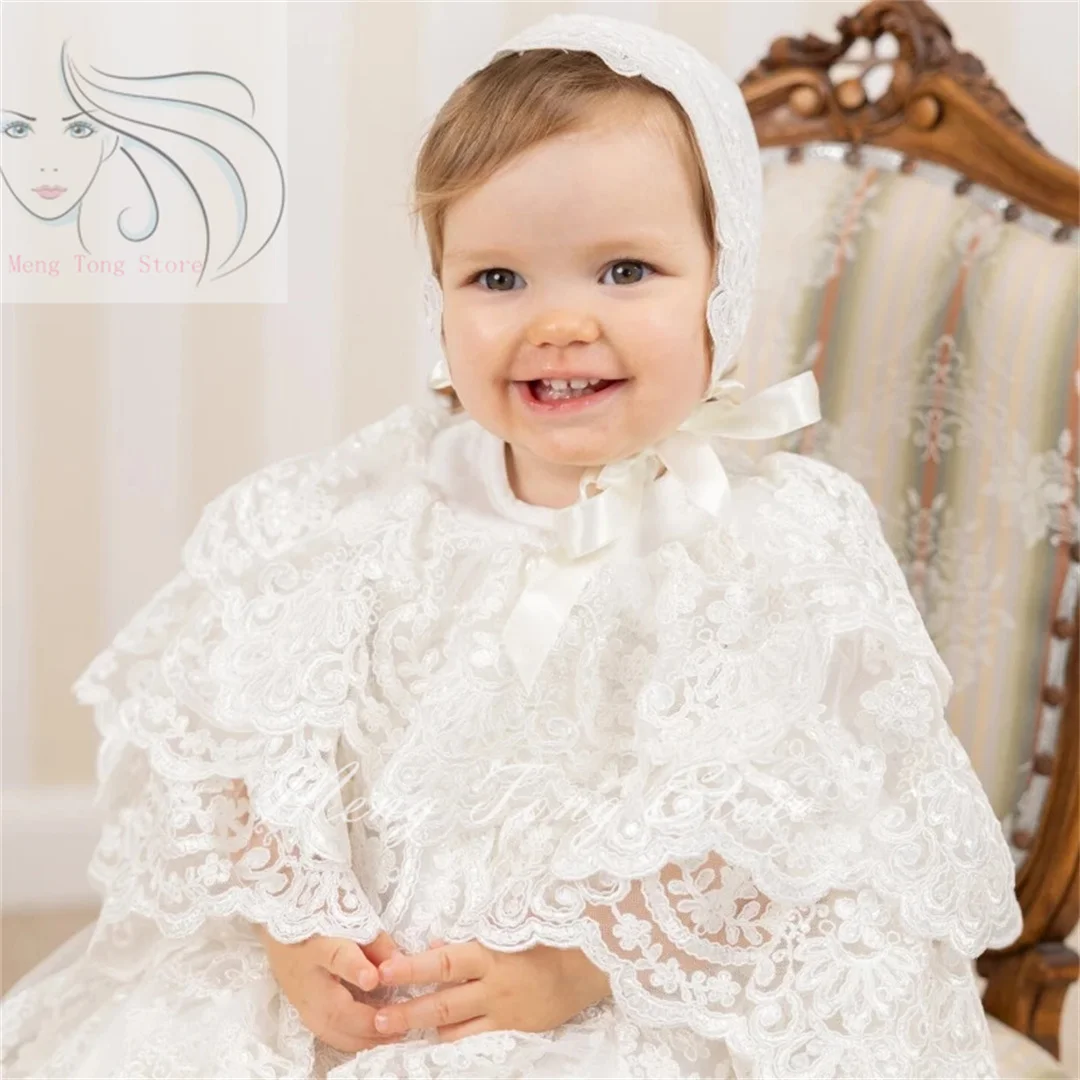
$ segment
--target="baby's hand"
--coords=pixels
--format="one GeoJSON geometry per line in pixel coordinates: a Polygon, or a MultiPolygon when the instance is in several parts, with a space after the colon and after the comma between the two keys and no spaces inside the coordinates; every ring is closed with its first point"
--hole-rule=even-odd
{"type": "Polygon", "coordinates": [[[590,962],[580,950],[539,946],[513,954],[495,951],[475,942],[439,946],[412,956],[400,954],[379,965],[380,976],[386,984],[460,983],[404,1002],[379,1008],[375,1024],[379,1032],[398,1033],[413,1029],[437,1028],[439,1041],[454,1041],[475,1033],[497,1030],[550,1031],[611,993],[607,976],[590,962]]]}
{"type": "Polygon", "coordinates": [[[353,1053],[400,1039],[377,1032],[373,1023],[375,1007],[356,1000],[349,983],[361,990],[373,990],[379,986],[378,964],[397,949],[393,940],[385,931],[372,942],[363,946],[349,939],[316,935],[296,944],[284,944],[273,939],[261,925],[255,929],[268,954],[272,972],[283,993],[298,1011],[304,1024],[313,1034],[335,1049],[353,1053]]]}

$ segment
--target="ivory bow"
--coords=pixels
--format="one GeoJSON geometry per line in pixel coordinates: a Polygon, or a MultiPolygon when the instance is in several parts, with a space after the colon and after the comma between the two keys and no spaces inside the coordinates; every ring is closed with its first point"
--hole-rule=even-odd
{"type": "Polygon", "coordinates": [[[672,435],[628,458],[585,473],[581,482],[581,500],[561,511],[556,520],[560,542],[554,553],[539,560],[504,626],[503,643],[524,686],[531,691],[538,673],[581,591],[599,564],[634,541],[647,484],[655,478],[661,463],[684,484],[692,501],[722,521],[730,504],[731,490],[727,474],[708,437],[715,436],[745,440],[773,439],[821,420],[817,382],[809,371],[774,385],[741,404],[736,397],[743,384],[727,378],[716,386],[716,397],[700,404],[672,435]],[[601,490],[588,498],[589,485],[601,490]]]}

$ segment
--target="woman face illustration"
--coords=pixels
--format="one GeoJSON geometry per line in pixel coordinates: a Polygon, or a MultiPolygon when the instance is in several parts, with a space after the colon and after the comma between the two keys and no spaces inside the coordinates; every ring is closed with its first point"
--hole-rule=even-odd
{"type": "Polygon", "coordinates": [[[0,175],[16,199],[34,216],[43,220],[54,220],[62,217],[80,201],[92,183],[99,168],[116,147],[117,135],[95,122],[93,115],[82,111],[66,90],[58,67],[47,66],[39,75],[27,79],[25,68],[17,82],[4,80],[0,136],[0,175]]]}
{"type": "Polygon", "coordinates": [[[510,480],[520,498],[552,507],[576,501],[582,468],[620,460],[671,434],[690,413],[708,388],[711,358],[704,313],[713,282],[715,252],[705,239],[689,164],[676,142],[674,118],[658,111],[658,123],[642,125],[639,105],[637,118],[607,109],[591,127],[544,141],[507,164],[488,181],[450,205],[445,223],[443,271],[445,348],[455,391],[470,416],[511,445],[510,480]],[[568,409],[538,407],[529,401],[529,381],[563,374],[617,381],[614,387],[568,409]]]}

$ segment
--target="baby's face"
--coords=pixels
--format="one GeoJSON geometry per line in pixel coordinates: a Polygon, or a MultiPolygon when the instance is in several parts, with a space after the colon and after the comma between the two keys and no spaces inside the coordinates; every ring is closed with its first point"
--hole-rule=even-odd
{"type": "Polygon", "coordinates": [[[445,347],[455,391],[472,418],[511,444],[521,466],[560,471],[560,467],[600,465],[623,458],[668,435],[688,416],[708,388],[711,360],[705,322],[706,301],[713,285],[715,253],[704,237],[691,175],[670,137],[652,127],[630,124],[624,114],[605,116],[596,126],[539,143],[450,207],[445,221],[443,271],[445,347]],[[613,389],[567,408],[537,406],[528,381],[561,376],[623,380],[613,389]]]}

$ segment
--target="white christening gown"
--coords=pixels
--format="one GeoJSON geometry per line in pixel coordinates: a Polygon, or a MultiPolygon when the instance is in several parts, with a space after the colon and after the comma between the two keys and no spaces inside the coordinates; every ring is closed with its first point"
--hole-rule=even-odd
{"type": "Polygon", "coordinates": [[[90,870],[104,897],[101,917],[16,984],[3,1003],[4,1077],[993,1077],[996,1073],[971,958],[1016,938],[1021,922],[1008,846],[964,751],[942,718],[951,679],[930,642],[864,489],[841,472],[808,458],[774,453],[755,463],[715,441],[734,488],[731,513],[723,526],[695,506],[670,471],[648,487],[636,551],[603,563],[581,595],[530,692],[508,664],[500,633],[529,565],[553,544],[553,510],[520,502],[508,486],[503,443],[465,415],[406,405],[334,446],[263,468],[211,501],[183,552],[183,566],[76,681],[78,699],[92,706],[102,739],[98,770],[105,827],[90,870]],[[276,985],[251,921],[287,942],[318,933],[370,941],[384,928],[406,952],[425,949],[433,936],[514,951],[539,943],[583,949],[609,976],[613,995],[547,1033],[489,1032],[442,1044],[429,1031],[352,1056],[316,1041],[276,985]]]}

